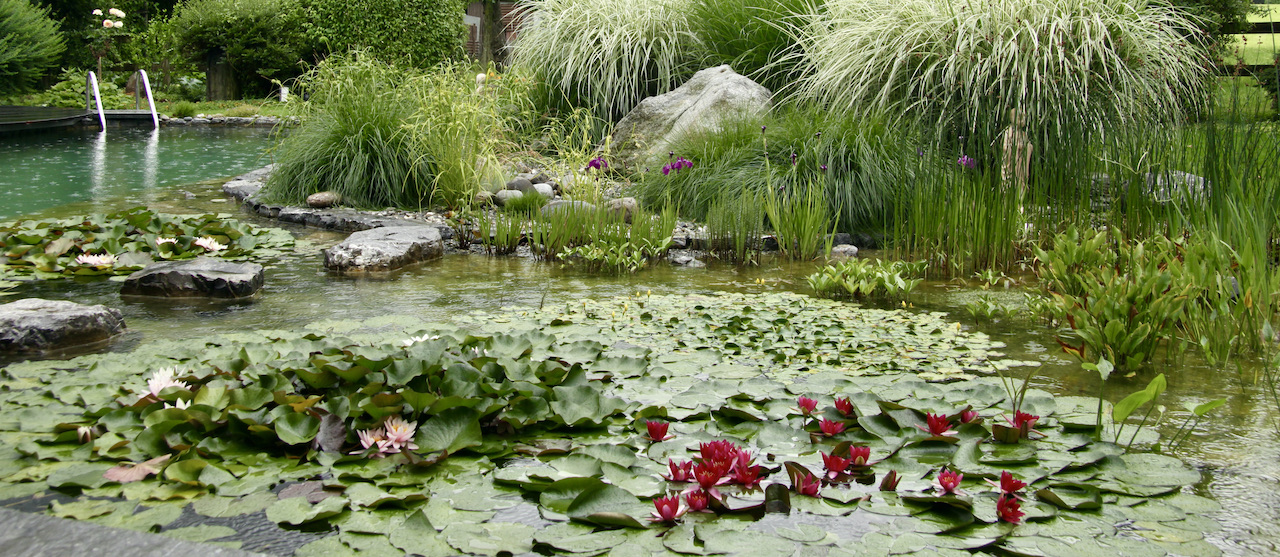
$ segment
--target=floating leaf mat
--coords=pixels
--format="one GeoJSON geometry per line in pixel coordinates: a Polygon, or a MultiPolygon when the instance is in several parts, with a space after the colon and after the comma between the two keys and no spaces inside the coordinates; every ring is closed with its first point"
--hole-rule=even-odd
{"type": "Polygon", "coordinates": [[[1219,551],[1202,538],[1218,525],[1205,515],[1218,509],[1213,501],[1183,492],[1201,476],[1174,457],[1133,452],[1092,438],[1097,400],[1029,390],[1022,409],[1039,417],[1033,433],[1016,444],[993,443],[990,430],[1013,413],[996,371],[1025,363],[999,360],[998,344],[929,313],[872,310],[791,294],[639,297],[465,316],[448,325],[392,315],[363,322],[324,322],[302,330],[227,334],[201,342],[151,341],[132,352],[9,365],[0,375],[0,499],[14,504],[52,493],[63,495],[47,507],[56,515],[253,549],[253,533],[225,526],[227,517],[249,517],[320,537],[296,549],[296,555],[492,555],[529,553],[583,555],[970,555],[1216,555],[1219,551]],[[652,523],[653,498],[690,491],[692,483],[671,481],[672,464],[690,461],[715,440],[735,444],[759,467],[759,486],[717,485],[720,498],[708,512],[688,512],[676,521],[652,523]],[[986,484],[1006,471],[1025,482],[1018,525],[1000,520],[999,490],[986,484]],[[823,456],[853,447],[869,451],[868,463],[847,473],[827,474],[823,456]],[[929,431],[927,415],[957,417],[967,409],[978,416],[944,434],[929,431]],[[413,425],[395,449],[360,435],[378,429],[389,439],[399,418],[413,425]],[[940,494],[931,484],[944,468],[963,474],[959,494],[940,494]],[[816,497],[790,491],[796,473],[825,478],[816,497]],[[649,438],[646,421],[670,423],[663,441],[649,438]],[[800,395],[818,401],[812,417],[797,408],[800,395]],[[210,518],[208,525],[177,520],[185,511],[210,518]],[[843,431],[825,436],[818,420],[842,424],[843,431]],[[848,415],[833,408],[835,399],[849,399],[848,415]],[[881,491],[891,474],[900,480],[894,491],[881,491]]]}

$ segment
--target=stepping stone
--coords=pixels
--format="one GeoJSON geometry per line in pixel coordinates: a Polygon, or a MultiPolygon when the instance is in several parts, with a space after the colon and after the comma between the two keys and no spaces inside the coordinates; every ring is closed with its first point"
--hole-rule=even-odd
{"type": "Polygon", "coordinates": [[[429,226],[405,225],[401,226],[388,226],[355,232],[342,242],[324,251],[324,264],[327,269],[351,272],[387,272],[412,264],[441,256],[443,252],[443,241],[439,229],[429,226]]]}
{"type": "Polygon", "coordinates": [[[209,257],[201,257],[193,260],[160,262],[150,265],[128,276],[121,290],[121,295],[175,297],[241,298],[251,296],[264,285],[263,266],[253,263],[236,263],[209,257]]]}
{"type": "Polygon", "coordinates": [[[29,298],[6,304],[0,305],[0,353],[42,352],[77,346],[106,340],[124,331],[125,324],[120,311],[101,305],[85,305],[72,302],[29,298]]]}

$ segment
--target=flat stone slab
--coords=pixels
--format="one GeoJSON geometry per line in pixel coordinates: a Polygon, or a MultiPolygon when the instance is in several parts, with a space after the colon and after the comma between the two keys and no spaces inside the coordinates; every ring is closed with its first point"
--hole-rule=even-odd
{"type": "Polygon", "coordinates": [[[417,225],[387,226],[354,232],[346,240],[324,251],[324,264],[327,269],[354,272],[380,272],[391,271],[415,263],[438,257],[443,254],[443,240],[440,231],[436,227],[417,225]]]}
{"type": "Polygon", "coordinates": [[[31,298],[0,305],[0,353],[42,352],[77,346],[106,340],[124,331],[125,324],[120,311],[101,305],[81,305],[73,302],[31,298]]]}
{"type": "Polygon", "coordinates": [[[21,512],[0,508],[0,554],[30,557],[56,557],[102,555],[118,555],[134,557],[183,557],[194,555],[205,557],[254,557],[260,554],[206,544],[179,540],[158,535],[108,527],[92,523],[21,512]]]}
{"type": "Polygon", "coordinates": [[[121,289],[121,295],[173,297],[241,298],[251,296],[263,287],[264,281],[263,267],[255,263],[237,263],[209,257],[201,257],[190,261],[169,261],[152,264],[128,276],[121,289]]]}

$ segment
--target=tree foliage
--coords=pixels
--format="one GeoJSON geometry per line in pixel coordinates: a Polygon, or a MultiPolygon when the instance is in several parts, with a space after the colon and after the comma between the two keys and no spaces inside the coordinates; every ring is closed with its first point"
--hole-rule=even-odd
{"type": "Polygon", "coordinates": [[[36,7],[28,0],[0,0],[0,92],[18,91],[28,88],[47,70],[55,65],[65,46],[62,38],[57,32],[57,26],[49,16],[48,10],[36,7]]]}
{"type": "Polygon", "coordinates": [[[271,80],[281,80],[294,77],[304,71],[300,62],[306,51],[304,37],[301,31],[301,12],[294,0],[191,0],[178,9],[170,22],[183,53],[198,64],[212,64],[224,60],[233,67],[237,86],[247,95],[265,95],[271,89],[271,80]]]}
{"type": "Polygon", "coordinates": [[[341,53],[360,48],[373,48],[380,58],[425,68],[460,55],[462,51],[463,28],[462,19],[464,4],[459,0],[301,0],[303,26],[307,40],[320,54],[341,53]]]}

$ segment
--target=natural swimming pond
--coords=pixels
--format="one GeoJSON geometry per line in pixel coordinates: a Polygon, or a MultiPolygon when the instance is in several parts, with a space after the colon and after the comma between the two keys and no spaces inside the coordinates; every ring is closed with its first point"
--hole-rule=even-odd
{"type": "MultiPolygon", "coordinates": [[[[749,269],[714,264],[704,270],[659,266],[632,276],[611,277],[586,274],[520,258],[455,255],[380,279],[343,278],[323,271],[318,250],[340,240],[340,234],[298,228],[291,230],[307,244],[296,253],[268,263],[266,288],[253,300],[229,303],[201,303],[122,300],[116,283],[97,278],[20,285],[16,297],[43,297],[109,305],[123,310],[131,332],[112,348],[125,352],[147,342],[182,339],[197,341],[214,335],[266,329],[299,330],[310,323],[355,321],[396,316],[443,322],[478,310],[496,314],[505,306],[552,307],[576,306],[588,298],[602,300],[637,294],[676,298],[722,292],[765,294],[778,291],[807,292],[803,277],[814,270],[814,265],[769,263],[749,269]]],[[[1247,555],[1272,552],[1279,538],[1273,531],[1280,499],[1273,484],[1280,471],[1280,452],[1275,432],[1275,410],[1255,380],[1255,367],[1213,368],[1188,355],[1182,362],[1156,362],[1132,379],[1113,381],[1112,392],[1126,393],[1142,387],[1158,371],[1169,376],[1169,391],[1162,403],[1175,410],[1185,402],[1201,402],[1220,397],[1228,398],[1228,405],[1209,416],[1185,447],[1172,454],[1195,464],[1206,475],[1193,491],[1215,499],[1224,509],[1209,514],[1223,530],[1201,533],[1198,522],[1189,523],[1182,536],[1189,541],[1201,535],[1228,554],[1247,555]]],[[[931,283],[913,293],[908,313],[945,312],[966,331],[982,331],[1006,345],[1002,350],[1008,358],[1043,362],[1032,384],[1061,396],[1095,396],[1098,380],[1060,352],[1050,330],[1026,320],[976,326],[956,307],[976,291],[950,283],[931,283]]],[[[176,184],[136,190],[127,185],[93,198],[91,203],[29,211],[49,215],[122,209],[141,203],[163,212],[236,212],[213,184],[176,184]],[[190,200],[179,189],[195,194],[190,200]]],[[[1169,420],[1159,426],[1163,434],[1171,435],[1182,420],[1169,420]]],[[[242,214],[243,219],[266,227],[276,224],[242,214]]],[[[199,179],[237,173],[238,169],[195,176],[199,179]]],[[[1140,519],[1125,525],[1132,532],[1146,527],[1140,519]]],[[[997,294],[1014,302],[1019,296],[1016,291],[997,294]]]]}

